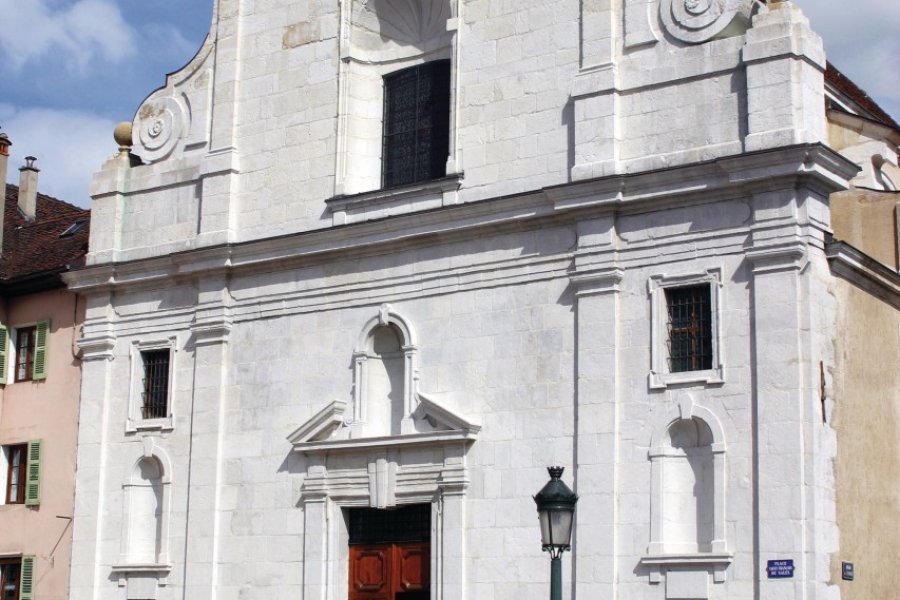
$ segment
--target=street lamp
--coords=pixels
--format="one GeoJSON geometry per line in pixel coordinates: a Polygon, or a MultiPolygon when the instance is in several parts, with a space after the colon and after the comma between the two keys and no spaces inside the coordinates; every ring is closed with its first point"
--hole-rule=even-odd
{"type": "Polygon", "coordinates": [[[578,497],[561,479],[564,467],[554,466],[547,469],[551,479],[534,497],[539,515],[543,550],[549,552],[551,557],[551,589],[550,600],[562,600],[562,582],[561,553],[570,548],[570,543],[575,507],[578,497]]]}

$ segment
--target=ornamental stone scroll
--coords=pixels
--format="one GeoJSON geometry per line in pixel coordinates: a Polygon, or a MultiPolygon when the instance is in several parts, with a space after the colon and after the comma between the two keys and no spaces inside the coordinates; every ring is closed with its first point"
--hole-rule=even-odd
{"type": "Polygon", "coordinates": [[[706,42],[716,38],[729,37],[743,33],[749,25],[754,0],[660,0],[660,17],[667,32],[680,41],[695,44],[706,42]]]}
{"type": "Polygon", "coordinates": [[[153,162],[166,157],[171,153],[177,143],[186,133],[189,129],[190,121],[190,115],[183,102],[176,98],[169,96],[148,100],[142,107],[135,119],[136,143],[139,155],[146,161],[153,162]]]}

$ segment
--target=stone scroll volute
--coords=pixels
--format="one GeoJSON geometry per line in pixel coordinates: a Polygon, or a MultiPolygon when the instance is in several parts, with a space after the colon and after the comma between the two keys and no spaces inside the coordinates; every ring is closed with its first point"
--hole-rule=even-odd
{"type": "Polygon", "coordinates": [[[754,2],[750,0],[660,0],[660,18],[667,32],[680,41],[692,44],[702,43],[718,38],[742,34],[749,24],[754,2]]]}
{"type": "Polygon", "coordinates": [[[213,43],[208,39],[194,58],[182,69],[169,75],[165,86],[155,91],[142,103],[135,116],[133,124],[134,138],[134,152],[146,163],[153,163],[165,160],[178,146],[186,150],[207,147],[209,140],[213,61],[213,43]]]}

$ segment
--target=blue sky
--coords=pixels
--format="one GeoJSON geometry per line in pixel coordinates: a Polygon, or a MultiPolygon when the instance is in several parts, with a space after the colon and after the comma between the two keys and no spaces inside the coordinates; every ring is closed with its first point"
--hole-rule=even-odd
{"type": "MultiPolygon", "coordinates": [[[[130,120],[142,100],[163,83],[166,74],[181,67],[195,54],[209,29],[213,0],[0,0],[0,127],[13,141],[8,181],[15,183],[25,155],[37,155],[41,191],[82,206],[87,206],[89,179],[105,158],[116,151],[111,132],[118,121],[130,120]]],[[[857,0],[851,3],[834,0],[795,0],[824,39],[829,59],[880,103],[895,119],[900,120],[900,84],[897,80],[897,60],[900,55],[900,3],[895,0],[857,0]]]]}

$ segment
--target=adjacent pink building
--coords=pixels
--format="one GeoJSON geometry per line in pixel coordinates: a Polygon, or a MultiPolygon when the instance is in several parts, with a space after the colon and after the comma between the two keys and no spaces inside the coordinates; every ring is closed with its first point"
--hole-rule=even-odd
{"type": "MultiPolygon", "coordinates": [[[[5,185],[0,264],[0,454],[0,600],[63,600],[68,598],[68,571],[70,566],[76,444],[80,390],[80,360],[74,342],[83,320],[84,308],[76,295],[67,291],[59,275],[82,262],[87,249],[90,212],[37,192],[38,171],[31,157],[20,170],[20,186],[5,185]]],[[[0,133],[0,182],[6,182],[9,140],[0,133]]]]}

